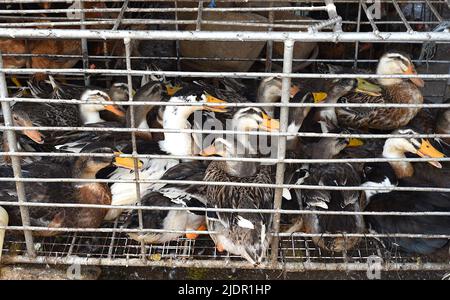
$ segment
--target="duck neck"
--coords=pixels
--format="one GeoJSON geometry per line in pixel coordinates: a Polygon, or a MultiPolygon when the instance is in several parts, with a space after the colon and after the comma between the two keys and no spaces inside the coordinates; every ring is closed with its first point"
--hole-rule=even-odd
{"type": "MultiPolygon", "coordinates": [[[[134,113],[135,127],[141,129],[148,129],[150,128],[147,122],[147,117],[148,113],[152,110],[153,106],[152,106],[146,105],[148,106],[136,106],[133,110],[134,113]]],[[[131,126],[131,114],[129,109],[127,116],[127,122],[128,126],[131,126]]]]}
{"type": "MultiPolygon", "coordinates": [[[[397,144],[397,139],[388,139],[385,144],[383,152],[383,157],[387,158],[398,159],[406,158],[404,150],[400,148],[397,144]]],[[[401,161],[391,161],[390,164],[394,170],[396,174],[397,178],[401,179],[402,178],[410,177],[414,175],[414,169],[413,165],[409,162],[401,161]]]]}
{"type": "MultiPolygon", "coordinates": [[[[164,132],[164,140],[160,142],[160,146],[162,150],[172,154],[173,155],[190,155],[197,154],[195,150],[193,150],[193,141],[191,133],[174,133],[164,132]]],[[[176,130],[177,129],[187,129],[191,126],[188,125],[188,119],[192,112],[192,108],[179,106],[167,106],[164,112],[163,119],[163,128],[166,129],[176,130]]]]}
{"type": "Polygon", "coordinates": [[[87,105],[81,105],[80,108],[80,114],[83,124],[89,124],[102,122],[105,121],[101,119],[99,111],[96,111],[88,108],[87,105]]]}
{"type": "Polygon", "coordinates": [[[227,161],[222,163],[224,163],[224,170],[228,175],[241,178],[249,177],[255,175],[257,172],[257,165],[255,162],[241,161],[227,161]]]}

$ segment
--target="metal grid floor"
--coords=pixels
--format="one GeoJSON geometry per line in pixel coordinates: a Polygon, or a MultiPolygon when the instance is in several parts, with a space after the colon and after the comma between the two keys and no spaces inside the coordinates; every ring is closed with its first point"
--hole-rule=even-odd
{"type": "MultiPolygon", "coordinates": [[[[143,260],[140,243],[128,237],[126,233],[120,232],[121,217],[118,221],[104,224],[103,228],[117,228],[118,232],[98,233],[68,233],[55,237],[47,237],[35,238],[35,249],[37,257],[35,261],[47,263],[80,264],[93,264],[104,259],[112,260],[117,264],[141,266],[161,265],[170,262],[179,266],[191,266],[185,263],[190,261],[204,267],[216,266],[210,262],[216,262],[225,267],[235,267],[237,263],[242,267],[253,267],[240,257],[218,252],[213,242],[208,236],[204,235],[195,240],[182,237],[174,241],[161,244],[145,245],[146,256],[143,260]]],[[[343,270],[366,269],[369,261],[375,259],[395,269],[411,269],[411,266],[424,266],[428,265],[427,269],[442,269],[446,262],[450,268],[450,259],[434,255],[429,257],[412,255],[393,249],[387,249],[381,242],[374,238],[362,238],[358,246],[345,253],[334,253],[323,250],[314,244],[311,238],[293,236],[280,238],[278,261],[280,262],[279,267],[287,267],[292,270],[321,270],[335,264],[341,265],[343,270]]],[[[6,262],[26,262],[26,244],[22,237],[9,234],[5,239],[2,259],[6,262]]]]}

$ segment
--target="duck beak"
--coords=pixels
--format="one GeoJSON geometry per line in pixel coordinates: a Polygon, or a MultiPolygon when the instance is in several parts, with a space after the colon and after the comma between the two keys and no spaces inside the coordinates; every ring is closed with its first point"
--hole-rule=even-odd
{"type": "Polygon", "coordinates": [[[267,114],[263,113],[263,121],[259,128],[262,130],[267,131],[278,131],[280,128],[280,124],[278,120],[270,118],[267,114]]]}
{"type": "MultiPolygon", "coordinates": [[[[422,141],[421,147],[417,150],[416,154],[421,157],[424,158],[444,158],[445,156],[444,154],[439,151],[434,147],[432,145],[428,140],[424,139],[422,141]]],[[[430,164],[437,168],[442,168],[442,164],[436,161],[428,161],[430,164]]]]}
{"type": "Polygon", "coordinates": [[[314,103],[318,103],[322,102],[327,99],[328,95],[327,93],[321,92],[314,92],[316,93],[312,93],[314,101],[314,103]]]}
{"type": "Polygon", "coordinates": [[[200,156],[204,156],[205,157],[209,156],[218,155],[218,150],[214,145],[210,145],[210,146],[204,149],[200,152],[200,156]]]}
{"type": "Polygon", "coordinates": [[[372,96],[377,97],[381,96],[381,91],[383,90],[379,86],[369,82],[363,79],[357,79],[357,86],[355,90],[357,92],[372,96]]]}
{"type": "Polygon", "coordinates": [[[299,91],[300,93],[300,88],[296,85],[292,85],[290,89],[290,95],[292,99],[299,91]]]}
{"type": "MultiPolygon", "coordinates": [[[[191,233],[187,233],[186,236],[187,239],[196,239],[199,235],[200,234],[191,233]]],[[[207,227],[203,224],[201,225],[199,225],[201,226],[194,231],[206,231],[207,229],[207,227]]]]}
{"type": "MultiPolygon", "coordinates": [[[[134,170],[135,166],[135,160],[132,158],[126,158],[118,157],[122,154],[124,153],[120,152],[115,152],[114,155],[116,156],[114,160],[113,165],[124,168],[132,170],[134,170]]],[[[138,161],[138,169],[140,169],[143,167],[143,163],[140,161],[138,161]]]]}
{"type": "Polygon", "coordinates": [[[174,95],[180,90],[183,88],[179,85],[176,85],[174,86],[170,84],[167,84],[165,85],[168,96],[172,97],[174,95]]]}
{"type": "Polygon", "coordinates": [[[37,130],[24,130],[23,133],[24,134],[32,140],[38,144],[44,144],[44,138],[42,134],[37,130]]]}
{"type": "MultiPolygon", "coordinates": [[[[403,74],[406,75],[417,75],[417,73],[413,64],[411,64],[408,68],[403,74]]],[[[416,86],[420,87],[424,87],[425,83],[424,82],[421,78],[410,78],[410,79],[416,86]]]]}
{"type": "Polygon", "coordinates": [[[120,117],[124,117],[125,115],[125,111],[117,105],[106,105],[105,108],[105,110],[109,111],[116,115],[120,117]]]}
{"type": "Polygon", "coordinates": [[[364,145],[364,142],[360,139],[354,138],[350,138],[347,147],[359,147],[364,145]]]}
{"type": "MultiPolygon", "coordinates": [[[[206,105],[205,104],[204,109],[214,112],[227,112],[227,107],[225,106],[210,106],[206,105]]],[[[206,103],[212,103],[214,104],[219,103],[227,103],[226,101],[219,99],[213,96],[206,93],[206,103]]]]}

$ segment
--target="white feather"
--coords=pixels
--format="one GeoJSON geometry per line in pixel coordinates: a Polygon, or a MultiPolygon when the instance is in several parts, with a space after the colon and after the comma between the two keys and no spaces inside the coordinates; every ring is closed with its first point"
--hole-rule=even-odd
{"type": "Polygon", "coordinates": [[[246,219],[241,216],[239,216],[237,217],[238,221],[237,224],[239,225],[237,226],[248,229],[253,229],[255,228],[253,223],[250,221],[246,219]]]}

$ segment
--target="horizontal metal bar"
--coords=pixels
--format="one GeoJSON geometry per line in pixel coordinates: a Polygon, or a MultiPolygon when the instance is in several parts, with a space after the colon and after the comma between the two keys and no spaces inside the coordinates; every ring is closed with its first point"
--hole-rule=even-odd
{"type": "MultiPolygon", "coordinates": [[[[177,230],[151,229],[145,228],[141,229],[137,228],[133,229],[121,228],[60,228],[62,227],[54,228],[47,227],[25,226],[0,226],[0,229],[4,229],[12,231],[21,231],[25,230],[34,231],[67,232],[87,232],[108,233],[112,232],[133,233],[165,233],[188,234],[198,234],[205,235],[218,233],[213,231],[210,232],[206,231],[192,231],[188,230],[184,231],[177,230]]],[[[334,234],[330,233],[312,233],[297,232],[293,233],[280,233],[276,236],[285,237],[306,237],[304,238],[320,237],[325,238],[342,237],[353,238],[351,237],[370,238],[405,238],[438,239],[450,239],[450,235],[446,235],[410,234],[403,234],[397,233],[389,234],[367,233],[338,233],[334,234]]]]}
{"type": "Polygon", "coordinates": [[[443,216],[450,216],[450,212],[430,212],[426,211],[420,212],[410,212],[388,211],[381,212],[361,211],[349,211],[317,210],[304,210],[300,209],[296,210],[274,209],[257,209],[235,208],[217,208],[195,207],[178,207],[134,205],[111,205],[89,204],[67,203],[54,203],[32,202],[21,203],[12,201],[5,201],[0,203],[5,206],[42,207],[67,208],[78,208],[101,209],[113,209],[130,210],[145,211],[149,210],[156,211],[185,211],[210,212],[256,213],[271,214],[278,213],[286,215],[323,215],[364,216],[443,216]]]}
{"type": "MultiPolygon", "coordinates": [[[[208,106],[215,107],[230,107],[234,108],[257,107],[315,107],[319,108],[340,107],[354,107],[377,108],[429,108],[433,109],[438,108],[450,108],[450,103],[429,103],[417,104],[395,103],[290,103],[283,103],[279,102],[275,103],[249,102],[241,102],[237,103],[229,102],[227,103],[208,103],[208,106]]],[[[178,106],[201,107],[205,107],[204,103],[177,102],[157,101],[112,101],[90,100],[87,102],[82,100],[72,99],[58,99],[36,98],[14,97],[0,97],[0,102],[14,102],[37,103],[58,103],[82,105],[91,104],[113,105],[114,104],[125,106],[141,106],[145,105],[156,106],[178,106]]]]}
{"type": "Polygon", "coordinates": [[[91,132],[120,132],[124,133],[139,132],[175,133],[197,133],[231,135],[262,136],[282,137],[286,136],[309,137],[350,138],[360,138],[365,139],[369,138],[376,139],[401,138],[409,138],[413,137],[418,138],[426,138],[430,139],[441,138],[446,138],[450,137],[450,134],[381,134],[352,134],[326,133],[300,132],[296,133],[284,132],[274,132],[245,131],[225,130],[189,129],[161,129],[153,128],[149,129],[129,128],[115,128],[81,127],[45,127],[39,126],[33,127],[21,126],[0,126],[0,131],[5,130],[12,130],[19,131],[28,130],[51,131],[68,131],[91,132]]]}
{"type": "MultiPolygon", "coordinates": [[[[51,265],[58,264],[92,266],[112,266],[135,267],[158,267],[181,268],[203,268],[226,269],[247,269],[254,270],[255,266],[245,261],[238,261],[230,260],[225,263],[221,260],[180,259],[154,260],[147,260],[128,258],[116,258],[112,259],[108,258],[79,257],[75,256],[54,257],[50,256],[39,256],[34,259],[21,255],[11,255],[7,254],[2,257],[2,263],[8,264],[31,263],[46,264],[51,265]]],[[[302,261],[294,261],[296,262],[265,263],[258,265],[257,269],[280,270],[287,272],[326,271],[367,271],[370,267],[368,263],[325,263],[302,261]]],[[[446,263],[442,263],[416,262],[412,263],[392,262],[388,261],[380,264],[381,271],[445,271],[450,270],[450,264],[446,263]]]]}
{"type": "MultiPolygon", "coordinates": [[[[287,7],[217,7],[214,8],[208,7],[201,9],[205,12],[258,12],[275,11],[273,12],[282,11],[326,11],[326,6],[291,6],[287,7]]],[[[22,14],[42,14],[51,13],[82,12],[88,13],[89,12],[120,12],[121,8],[86,8],[82,9],[76,8],[69,8],[65,9],[24,9],[19,12],[22,14]]],[[[198,12],[198,7],[181,7],[175,8],[171,7],[163,8],[135,8],[130,7],[126,8],[126,13],[137,12],[142,12],[146,13],[153,12],[198,12]]],[[[17,14],[17,11],[5,10],[0,10],[0,14],[17,14]]],[[[41,18],[45,18],[45,16],[41,18]]]]}
{"type": "Polygon", "coordinates": [[[92,179],[70,178],[22,178],[0,177],[0,182],[34,182],[83,183],[128,183],[132,184],[137,182],[142,183],[165,184],[199,185],[204,186],[223,186],[244,187],[267,188],[283,188],[294,189],[315,190],[319,188],[323,190],[338,191],[354,191],[377,190],[395,191],[416,192],[443,192],[448,193],[450,192],[450,188],[432,187],[373,187],[351,186],[334,186],[312,185],[277,184],[261,184],[255,183],[206,181],[197,181],[161,180],[151,180],[141,179],[137,180],[127,179],[92,179]]]}
{"type": "Polygon", "coordinates": [[[0,37],[11,38],[36,38],[51,39],[55,38],[66,39],[77,39],[81,38],[92,39],[123,39],[128,38],[142,40],[189,40],[222,41],[280,41],[291,40],[303,42],[353,42],[357,41],[364,42],[407,42],[407,43],[432,41],[437,42],[450,42],[450,34],[443,32],[414,32],[410,34],[406,34],[403,32],[394,32],[374,34],[373,32],[342,32],[338,33],[332,32],[317,32],[313,34],[306,32],[258,32],[246,31],[242,32],[224,31],[220,32],[208,31],[131,31],[122,30],[120,31],[98,30],[50,29],[19,29],[1,28],[0,33],[0,37]]]}
{"type": "MultiPolygon", "coordinates": [[[[25,68],[21,69],[3,68],[1,71],[7,74],[33,74],[37,73],[54,74],[70,74],[74,75],[79,74],[97,74],[122,76],[125,74],[130,74],[134,76],[149,75],[164,75],[167,77],[198,77],[213,78],[217,77],[242,78],[266,78],[270,77],[285,78],[308,78],[312,79],[319,78],[328,78],[332,79],[343,78],[357,78],[366,79],[389,78],[397,78],[408,79],[412,78],[433,79],[442,79],[442,80],[450,78],[450,74],[431,74],[409,75],[388,75],[366,74],[331,74],[309,73],[273,73],[251,72],[196,72],[174,71],[156,71],[134,70],[129,71],[123,70],[101,69],[51,69],[35,68],[31,69],[25,68]]],[[[450,32],[449,34],[449,42],[450,40],[450,32]]]]}
{"type": "Polygon", "coordinates": [[[256,162],[272,164],[278,163],[299,164],[348,163],[384,162],[424,162],[435,161],[446,162],[450,161],[450,157],[438,158],[368,158],[349,158],[327,159],[296,159],[260,158],[232,158],[209,156],[194,156],[143,154],[126,154],[114,155],[98,153],[82,153],[50,152],[0,152],[0,155],[8,156],[27,157],[112,157],[136,158],[143,159],[167,159],[182,160],[217,161],[229,161],[252,162],[256,162]]]}

